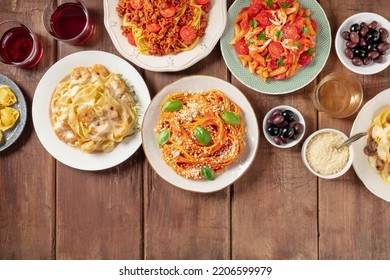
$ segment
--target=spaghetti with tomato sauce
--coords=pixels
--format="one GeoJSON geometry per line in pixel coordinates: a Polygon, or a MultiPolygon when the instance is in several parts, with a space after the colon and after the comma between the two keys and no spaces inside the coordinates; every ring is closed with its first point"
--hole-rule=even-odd
{"type": "Polygon", "coordinates": [[[242,9],[234,21],[235,37],[231,42],[241,62],[244,66],[249,68],[250,73],[255,73],[264,81],[271,78],[277,80],[282,80],[293,76],[303,67],[308,65],[315,56],[317,24],[311,17],[311,11],[308,9],[303,9],[302,5],[296,0],[252,0],[250,6],[242,9]]]}
{"type": "Polygon", "coordinates": [[[196,46],[200,38],[204,36],[207,23],[207,16],[210,5],[209,0],[120,0],[116,9],[119,16],[123,20],[121,28],[123,35],[127,37],[128,43],[138,48],[141,53],[147,55],[163,55],[172,53],[175,54],[184,51],[190,50],[196,46]]]}
{"type": "Polygon", "coordinates": [[[165,162],[179,175],[185,178],[194,179],[205,179],[212,180],[232,163],[236,161],[243,151],[244,143],[245,130],[241,115],[239,106],[226,97],[220,90],[214,89],[202,92],[178,92],[170,95],[162,102],[161,113],[156,129],[158,137],[158,144],[162,151],[162,155],[165,162]]]}

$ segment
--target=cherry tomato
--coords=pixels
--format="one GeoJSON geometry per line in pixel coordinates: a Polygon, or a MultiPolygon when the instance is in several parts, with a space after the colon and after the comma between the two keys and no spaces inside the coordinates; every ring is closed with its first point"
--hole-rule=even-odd
{"type": "Polygon", "coordinates": [[[160,31],[162,27],[157,23],[151,23],[149,24],[148,25],[147,23],[146,28],[149,32],[156,33],[160,31]]]}
{"type": "Polygon", "coordinates": [[[264,9],[264,5],[261,3],[257,2],[253,2],[249,7],[247,11],[250,18],[253,18],[258,14],[264,9]]]}
{"type": "Polygon", "coordinates": [[[200,5],[204,5],[209,3],[209,0],[195,0],[196,3],[200,5]]]}
{"type": "Polygon", "coordinates": [[[127,34],[127,39],[130,44],[130,45],[137,46],[135,41],[134,34],[133,36],[132,32],[131,32],[127,34]]]}
{"type": "Polygon", "coordinates": [[[264,26],[268,26],[272,24],[270,20],[268,19],[272,16],[271,15],[269,12],[265,11],[261,11],[260,13],[256,15],[255,19],[260,25],[264,26]]]}
{"type": "Polygon", "coordinates": [[[304,26],[305,22],[305,19],[303,17],[299,17],[294,23],[294,25],[300,32],[304,26]]]}
{"type": "Polygon", "coordinates": [[[299,32],[297,28],[294,25],[290,24],[286,24],[282,29],[283,32],[283,36],[287,39],[297,39],[295,38],[299,37],[299,32]]]}
{"type": "Polygon", "coordinates": [[[303,66],[307,66],[311,61],[312,60],[312,56],[307,54],[306,52],[305,52],[301,54],[298,63],[299,61],[299,64],[303,66]]]}
{"type": "Polygon", "coordinates": [[[315,32],[316,30],[317,32],[317,26],[318,28],[317,22],[315,20],[311,19],[310,22],[311,20],[311,24],[315,32]]]}
{"type": "Polygon", "coordinates": [[[249,48],[244,39],[242,39],[236,42],[234,47],[237,53],[237,54],[242,55],[248,55],[249,53],[249,48]]]}
{"type": "Polygon", "coordinates": [[[269,65],[268,65],[271,70],[275,70],[279,68],[279,66],[276,59],[274,59],[270,61],[269,65]]]}
{"type": "Polygon", "coordinates": [[[272,58],[278,59],[283,54],[284,50],[283,46],[278,42],[271,42],[268,47],[269,53],[272,58]]]}
{"type": "Polygon", "coordinates": [[[160,13],[163,17],[168,18],[173,17],[175,14],[176,10],[175,6],[171,4],[167,4],[164,8],[160,9],[160,13]]]}
{"type": "Polygon", "coordinates": [[[143,8],[144,2],[143,0],[130,0],[130,4],[133,9],[139,10],[143,8]]]}
{"type": "Polygon", "coordinates": [[[189,43],[193,41],[196,37],[197,35],[197,31],[195,27],[186,25],[188,26],[183,26],[180,30],[180,37],[185,41],[183,42],[189,43]]]}
{"type": "Polygon", "coordinates": [[[284,65],[287,67],[288,67],[292,64],[293,64],[294,61],[297,54],[293,52],[290,52],[283,60],[284,65]]]}

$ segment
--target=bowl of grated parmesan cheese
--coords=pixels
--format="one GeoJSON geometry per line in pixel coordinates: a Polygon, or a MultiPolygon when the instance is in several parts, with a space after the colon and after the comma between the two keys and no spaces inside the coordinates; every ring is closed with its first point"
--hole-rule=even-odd
{"type": "Polygon", "coordinates": [[[343,132],[330,128],[324,128],[312,133],[305,141],[302,147],[302,159],[306,167],[315,175],[321,178],[328,179],[333,179],[341,176],[346,173],[352,164],[353,158],[353,151],[351,146],[345,146],[341,148],[336,148],[348,138],[343,132]]]}

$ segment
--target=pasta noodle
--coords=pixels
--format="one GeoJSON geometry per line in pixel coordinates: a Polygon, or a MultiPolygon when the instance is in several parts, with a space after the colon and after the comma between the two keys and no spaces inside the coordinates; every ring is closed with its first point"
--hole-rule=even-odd
{"type": "Polygon", "coordinates": [[[239,157],[243,151],[245,131],[243,123],[241,119],[240,108],[233,102],[226,97],[220,90],[215,89],[207,91],[195,93],[191,92],[178,92],[170,95],[163,102],[161,113],[157,126],[156,131],[164,160],[176,173],[183,177],[193,179],[215,179],[203,176],[203,171],[209,171],[212,173],[219,174],[239,157]],[[182,105],[175,108],[175,110],[166,110],[171,105],[176,105],[172,101],[182,105]],[[169,137],[164,142],[160,143],[161,136],[168,133],[169,137]]]}
{"type": "Polygon", "coordinates": [[[73,69],[68,77],[58,84],[52,96],[51,105],[51,118],[54,131],[57,136],[63,141],[68,144],[76,147],[85,152],[101,151],[108,152],[112,150],[116,144],[135,132],[137,117],[137,108],[133,94],[133,90],[127,86],[118,74],[108,72],[106,68],[98,63],[90,67],[77,67],[73,69]]]}
{"type": "Polygon", "coordinates": [[[205,30],[207,23],[207,14],[209,7],[208,1],[192,0],[126,0],[120,0],[117,7],[118,16],[123,19],[121,28],[123,35],[127,37],[129,43],[137,47],[140,53],[147,55],[162,55],[190,50],[195,47],[201,37],[205,35],[205,30]]]}
{"type": "Polygon", "coordinates": [[[234,24],[234,28],[235,32],[234,39],[230,42],[234,47],[239,59],[244,67],[247,67],[252,74],[257,74],[264,82],[271,78],[277,80],[282,80],[293,76],[303,67],[308,65],[315,55],[316,36],[317,24],[311,17],[311,11],[303,9],[297,0],[252,0],[251,5],[242,9],[236,18],[234,24]]]}
{"type": "Polygon", "coordinates": [[[372,167],[378,172],[386,183],[390,185],[390,150],[389,152],[390,144],[390,107],[381,111],[379,115],[375,117],[369,129],[367,137],[367,145],[364,150],[365,154],[368,155],[369,162],[372,167]]]}
{"type": "Polygon", "coordinates": [[[6,107],[1,109],[0,110],[0,130],[4,131],[9,129],[13,127],[14,123],[15,124],[19,117],[19,111],[11,107],[6,107]]]}
{"type": "Polygon", "coordinates": [[[10,90],[8,86],[3,85],[3,86],[0,87],[0,106],[10,106],[17,102],[17,99],[14,93],[10,90]]]}
{"type": "Polygon", "coordinates": [[[19,118],[20,112],[16,109],[8,106],[11,106],[17,102],[17,99],[15,95],[10,89],[8,86],[4,85],[0,87],[0,142],[3,137],[3,131],[5,131],[13,127],[19,118]]]}

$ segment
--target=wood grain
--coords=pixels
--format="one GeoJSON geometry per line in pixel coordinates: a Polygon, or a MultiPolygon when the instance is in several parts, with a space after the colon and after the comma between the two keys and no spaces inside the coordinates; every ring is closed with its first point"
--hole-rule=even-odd
{"type": "MultiPolygon", "coordinates": [[[[41,146],[33,128],[31,113],[31,106],[35,88],[41,76],[45,71],[45,65],[49,65],[54,61],[54,57],[48,45],[48,41],[43,40],[45,55],[35,69],[20,69],[0,64],[0,73],[9,77],[19,86],[26,100],[28,111],[26,127],[21,136],[13,145],[0,153],[0,259],[50,259],[54,257],[53,247],[55,243],[54,236],[55,226],[54,222],[55,200],[55,176],[54,161],[41,146]]],[[[35,0],[21,5],[21,1],[14,1],[9,5],[3,5],[0,14],[1,19],[13,19],[17,18],[30,26],[30,28],[40,36],[43,32],[40,20],[42,9],[40,5],[42,1],[35,0]]]]}

